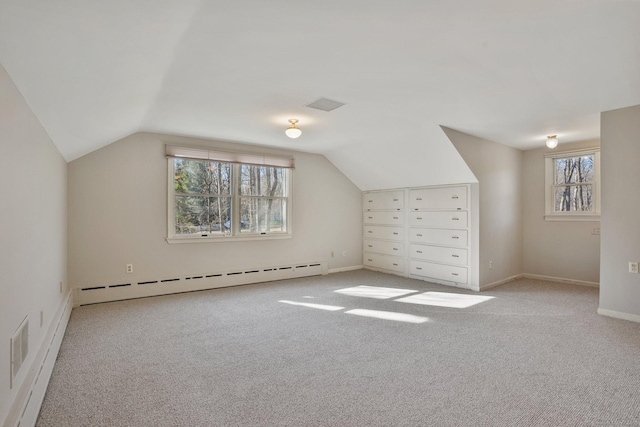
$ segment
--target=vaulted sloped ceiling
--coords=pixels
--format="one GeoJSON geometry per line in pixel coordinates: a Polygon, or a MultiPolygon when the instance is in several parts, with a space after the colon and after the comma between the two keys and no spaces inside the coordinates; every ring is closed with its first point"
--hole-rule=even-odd
{"type": "Polygon", "coordinates": [[[387,188],[473,180],[473,176],[442,131],[440,125],[519,148],[540,146],[546,134],[559,134],[561,143],[599,137],[599,112],[640,103],[640,2],[608,0],[468,0],[390,1],[126,0],[0,0],[0,61],[68,162],[136,131],[164,132],[323,153],[362,189],[387,188]],[[304,107],[322,96],[347,104],[329,113],[304,107]],[[303,136],[294,141],[283,136],[288,118],[299,118],[303,136]]]}

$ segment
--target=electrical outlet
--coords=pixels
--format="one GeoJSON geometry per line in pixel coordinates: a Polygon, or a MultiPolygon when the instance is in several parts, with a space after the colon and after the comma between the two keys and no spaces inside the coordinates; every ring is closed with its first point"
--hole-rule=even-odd
{"type": "Polygon", "coordinates": [[[633,273],[638,274],[638,262],[629,262],[629,273],[633,273]]]}
{"type": "Polygon", "coordinates": [[[133,273],[133,264],[126,264],[126,273],[128,274],[133,273]]]}
{"type": "Polygon", "coordinates": [[[489,269],[491,270],[493,267],[493,261],[491,261],[493,260],[489,261],[489,269]]]}
{"type": "Polygon", "coordinates": [[[600,228],[598,227],[594,228],[593,228],[591,232],[592,235],[600,235],[600,228]]]}

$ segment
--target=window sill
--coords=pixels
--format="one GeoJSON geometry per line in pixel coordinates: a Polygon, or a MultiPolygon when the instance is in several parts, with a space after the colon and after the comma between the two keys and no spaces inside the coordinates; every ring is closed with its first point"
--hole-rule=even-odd
{"type": "Polygon", "coordinates": [[[172,244],[206,243],[220,243],[227,242],[250,241],[273,240],[278,240],[289,239],[293,236],[289,234],[257,235],[253,234],[254,235],[238,236],[210,236],[202,237],[204,236],[186,237],[172,237],[166,238],[167,243],[172,244]]]}
{"type": "Polygon", "coordinates": [[[547,221],[573,221],[596,222],[600,222],[600,215],[590,215],[568,214],[546,214],[543,218],[547,221]]]}

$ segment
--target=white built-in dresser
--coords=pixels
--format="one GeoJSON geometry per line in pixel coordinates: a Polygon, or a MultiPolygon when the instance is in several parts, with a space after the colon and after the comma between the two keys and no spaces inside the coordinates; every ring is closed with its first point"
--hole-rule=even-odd
{"type": "Polygon", "coordinates": [[[470,250],[469,242],[470,222],[470,187],[466,184],[457,185],[363,192],[363,263],[366,268],[463,288],[469,288],[470,250]]]}

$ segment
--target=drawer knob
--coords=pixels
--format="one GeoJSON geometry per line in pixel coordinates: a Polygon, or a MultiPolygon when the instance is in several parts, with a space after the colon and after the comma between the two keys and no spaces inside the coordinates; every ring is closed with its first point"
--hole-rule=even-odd
{"type": "Polygon", "coordinates": [[[453,199],[459,199],[459,197],[454,195],[455,196],[450,197],[453,199]]]}
{"type": "Polygon", "coordinates": [[[372,245],[368,245],[369,249],[370,248],[374,247],[372,245]]]}
{"type": "Polygon", "coordinates": [[[394,263],[391,265],[398,266],[398,264],[396,263],[394,263]]]}
{"type": "Polygon", "coordinates": [[[369,216],[368,219],[373,219],[373,217],[369,216]]]}
{"type": "Polygon", "coordinates": [[[422,270],[422,268],[420,267],[416,267],[417,270],[422,270]]]}
{"type": "Polygon", "coordinates": [[[418,220],[422,220],[424,218],[420,217],[415,218],[418,220]]]}
{"type": "Polygon", "coordinates": [[[368,260],[369,262],[373,262],[373,260],[369,258],[368,260]]]}
{"type": "Polygon", "coordinates": [[[453,253],[452,257],[459,258],[459,256],[454,254],[453,253]]]}
{"type": "Polygon", "coordinates": [[[399,217],[394,217],[392,218],[397,220],[398,218],[399,217]]]}
{"type": "Polygon", "coordinates": [[[459,237],[457,236],[452,236],[452,239],[459,239],[459,237]]]}
{"type": "Polygon", "coordinates": [[[372,203],[374,201],[372,200],[368,200],[369,203],[372,203]]]}
{"type": "Polygon", "coordinates": [[[453,217],[452,220],[457,221],[460,219],[457,217],[453,217]]]}
{"type": "Polygon", "coordinates": [[[421,237],[424,235],[420,234],[416,234],[417,237],[421,237]]]}
{"type": "Polygon", "coordinates": [[[398,251],[398,248],[393,248],[393,250],[398,251]]]}
{"type": "Polygon", "coordinates": [[[418,253],[422,253],[422,251],[420,250],[415,251],[418,253]]]}
{"type": "Polygon", "coordinates": [[[371,234],[374,232],[370,230],[367,232],[371,234]]]}
{"type": "Polygon", "coordinates": [[[393,201],[396,202],[399,200],[396,198],[394,198],[393,201]]]}
{"type": "Polygon", "coordinates": [[[458,276],[458,273],[452,273],[453,276],[458,276]]]}
{"type": "Polygon", "coordinates": [[[418,197],[417,196],[416,201],[422,201],[422,198],[418,197]]]}
{"type": "Polygon", "coordinates": [[[396,232],[394,232],[393,235],[398,235],[398,233],[396,232]]]}

